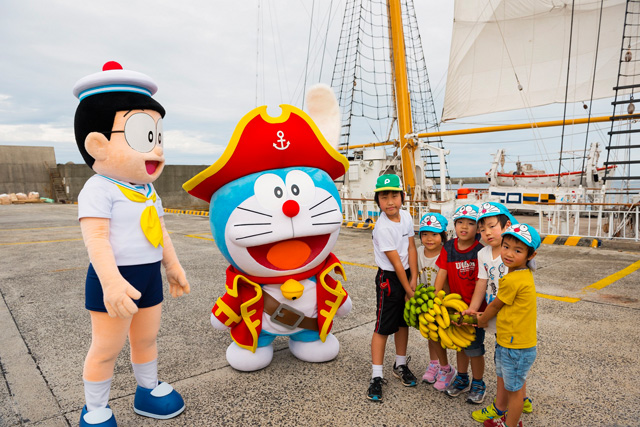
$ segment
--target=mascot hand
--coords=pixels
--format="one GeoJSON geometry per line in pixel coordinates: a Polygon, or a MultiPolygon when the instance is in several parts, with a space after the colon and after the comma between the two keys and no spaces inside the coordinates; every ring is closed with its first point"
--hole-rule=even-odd
{"type": "Polygon", "coordinates": [[[210,320],[213,327],[218,330],[225,331],[229,329],[230,329],[230,327],[226,325],[216,318],[212,312],[210,320]]]}
{"type": "Polygon", "coordinates": [[[352,302],[349,295],[347,298],[343,304],[339,307],[336,313],[336,316],[341,317],[345,316],[346,315],[351,311],[352,307],[352,302]]]}
{"type": "Polygon", "coordinates": [[[141,298],[141,293],[126,281],[124,278],[120,277],[119,279],[115,279],[107,283],[103,284],[104,303],[110,317],[128,318],[135,314],[138,310],[138,308],[132,300],[141,298]]]}
{"type": "Polygon", "coordinates": [[[184,270],[179,263],[175,263],[165,268],[166,273],[169,284],[170,293],[174,298],[181,296],[186,293],[186,294],[190,293],[190,286],[186,278],[186,275],[184,270]]]}

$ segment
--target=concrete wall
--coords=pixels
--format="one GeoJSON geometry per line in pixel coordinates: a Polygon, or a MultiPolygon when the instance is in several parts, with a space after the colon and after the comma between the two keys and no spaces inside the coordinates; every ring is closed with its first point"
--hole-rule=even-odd
{"type": "MultiPolygon", "coordinates": [[[[164,169],[161,175],[154,185],[163,202],[163,206],[169,208],[203,209],[208,210],[209,204],[186,193],[182,188],[182,184],[209,166],[202,165],[165,165],[164,169]]],[[[73,202],[77,202],[78,195],[85,183],[95,173],[86,164],[70,164],[59,164],[58,168],[62,177],[69,199],[73,202]]]]}
{"type": "Polygon", "coordinates": [[[51,182],[49,172],[49,167],[56,167],[54,147],[12,146],[0,145],[0,194],[5,193],[14,193],[21,192],[27,194],[32,191],[38,192],[41,197],[52,197],[52,193],[51,182]]]}

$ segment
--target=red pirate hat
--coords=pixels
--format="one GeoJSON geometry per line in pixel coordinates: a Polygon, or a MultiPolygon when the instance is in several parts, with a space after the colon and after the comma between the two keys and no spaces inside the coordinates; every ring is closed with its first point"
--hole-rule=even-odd
{"type": "Polygon", "coordinates": [[[183,184],[183,188],[190,194],[208,202],[216,191],[229,182],[250,174],[267,170],[299,166],[314,167],[325,171],[335,180],[346,172],[349,166],[348,160],[328,143],[316,125],[306,113],[292,105],[281,105],[282,114],[275,118],[268,115],[266,106],[256,108],[243,117],[236,127],[229,143],[222,155],[215,163],[183,184]]]}

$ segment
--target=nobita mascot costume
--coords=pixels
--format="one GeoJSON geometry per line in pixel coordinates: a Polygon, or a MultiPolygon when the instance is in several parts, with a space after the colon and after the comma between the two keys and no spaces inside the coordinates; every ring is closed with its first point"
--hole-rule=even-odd
{"type": "Polygon", "coordinates": [[[86,358],[83,373],[86,403],[81,413],[80,426],[116,426],[115,418],[107,403],[116,359],[128,337],[130,342],[133,371],[138,384],[135,395],[134,411],[140,415],[162,419],[172,418],[184,410],[183,398],[167,383],[158,382],[156,339],[160,324],[163,295],[160,264],[164,265],[171,295],[175,297],[189,292],[189,285],[164,224],[162,203],[152,184],[162,172],[164,165],[162,120],[166,110],[151,97],[157,90],[156,84],[145,74],[123,69],[117,62],[107,62],[102,71],[82,78],[76,84],[72,92],[80,100],[74,123],[77,145],[85,161],[96,173],[86,183],[78,197],[78,212],[83,237],[90,259],[85,288],[85,306],[90,311],[92,327],[92,342],[86,358]]]}
{"type": "Polygon", "coordinates": [[[340,282],[328,274],[333,272],[345,278],[344,268],[331,251],[337,240],[342,221],[341,201],[333,180],[343,175],[348,169],[348,160],[336,150],[340,127],[338,105],[332,90],[327,85],[317,85],[308,92],[307,103],[309,115],[294,106],[281,105],[282,112],[279,117],[268,116],[266,106],[256,108],[241,119],[221,157],[211,166],[184,184],[183,188],[191,194],[210,203],[210,225],[216,244],[230,264],[226,272],[226,293],[216,300],[212,310],[211,323],[218,330],[229,330],[233,341],[227,349],[226,356],[230,366],[241,371],[254,371],[268,366],[273,358],[273,342],[276,336],[288,336],[290,352],[301,361],[324,362],[334,359],[339,351],[339,341],[330,333],[335,316],[345,316],[351,309],[351,300],[340,282]]]}

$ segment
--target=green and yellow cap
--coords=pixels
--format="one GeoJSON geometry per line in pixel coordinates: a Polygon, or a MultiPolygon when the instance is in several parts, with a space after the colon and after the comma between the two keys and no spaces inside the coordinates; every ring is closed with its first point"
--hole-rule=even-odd
{"type": "Polygon", "coordinates": [[[385,174],[378,177],[376,184],[375,192],[386,191],[403,191],[402,184],[399,176],[392,174],[385,174]]]}

